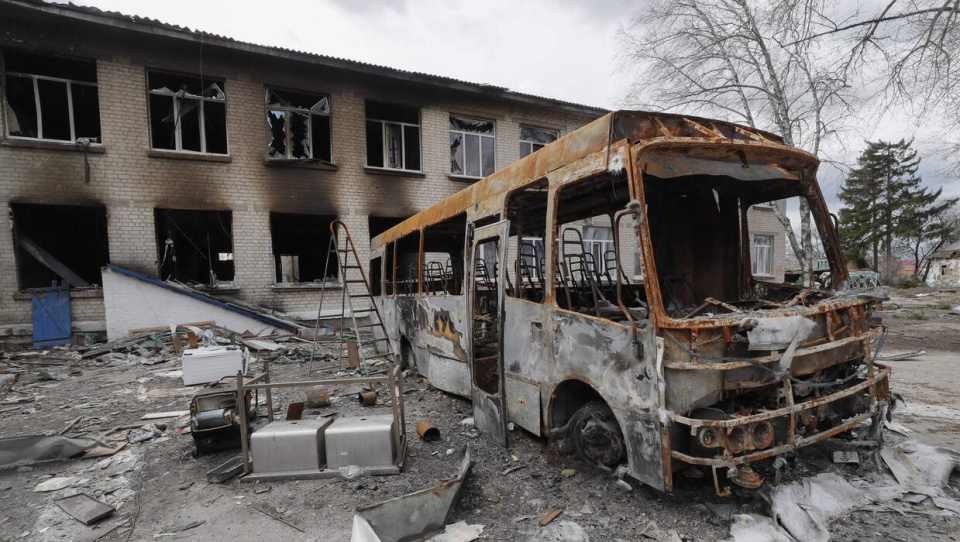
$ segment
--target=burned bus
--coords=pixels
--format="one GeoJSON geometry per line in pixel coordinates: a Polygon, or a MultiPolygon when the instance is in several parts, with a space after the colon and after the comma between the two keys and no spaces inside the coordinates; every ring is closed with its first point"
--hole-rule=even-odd
{"type": "Polygon", "coordinates": [[[472,399],[476,426],[506,446],[510,424],[549,439],[587,461],[613,467],[657,489],[672,491],[675,473],[683,469],[711,470],[718,493],[728,490],[727,480],[752,488],[763,482],[749,465],[825,439],[872,419],[875,425],[888,409],[890,369],[873,361],[883,328],[873,315],[880,298],[850,289],[837,234],[816,181],[817,157],[787,145],[777,135],[721,121],[659,113],[623,111],[608,114],[394,226],[371,240],[371,284],[391,340],[406,365],[414,366],[437,388],[472,399]],[[751,234],[750,210],[804,199],[808,204],[831,272],[828,284],[796,285],[761,272],[751,234]],[[614,233],[599,242],[591,232],[600,223],[614,233]]]}

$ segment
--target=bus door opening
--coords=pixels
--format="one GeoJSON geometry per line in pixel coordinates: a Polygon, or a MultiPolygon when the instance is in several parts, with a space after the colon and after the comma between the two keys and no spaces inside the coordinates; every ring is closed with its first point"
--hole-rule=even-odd
{"type": "Polygon", "coordinates": [[[471,273],[469,278],[471,337],[469,350],[474,416],[477,427],[492,436],[503,445],[506,445],[506,418],[504,405],[503,332],[503,309],[505,286],[509,281],[504,263],[506,259],[505,240],[509,230],[509,221],[504,221],[476,229],[472,246],[471,273]]]}

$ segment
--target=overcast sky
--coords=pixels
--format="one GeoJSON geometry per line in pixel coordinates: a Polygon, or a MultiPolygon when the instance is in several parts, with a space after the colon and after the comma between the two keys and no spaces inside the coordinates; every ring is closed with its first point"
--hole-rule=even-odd
{"type": "Polygon", "coordinates": [[[621,0],[580,1],[576,0],[487,0],[467,3],[444,0],[276,0],[269,2],[241,2],[225,0],[82,0],[76,3],[142,16],[263,45],[277,46],[504,87],[517,91],[599,107],[616,108],[624,86],[615,69],[616,32],[628,13],[621,0]]]}
{"type": "MultiPolygon", "coordinates": [[[[443,0],[273,0],[269,2],[245,2],[226,0],[73,0],[77,3],[141,16],[259,44],[282,47],[510,88],[516,91],[611,109],[621,108],[628,83],[620,76],[617,64],[617,33],[644,0],[486,0],[472,3],[443,0]]],[[[932,134],[907,121],[867,119],[845,137],[846,154],[831,157],[853,164],[865,140],[916,138],[923,164],[921,174],[928,185],[945,187],[945,193],[960,195],[960,184],[946,170],[943,160],[932,157],[932,134]]],[[[835,168],[821,168],[821,184],[831,210],[839,207],[836,196],[843,177],[835,168]]]]}

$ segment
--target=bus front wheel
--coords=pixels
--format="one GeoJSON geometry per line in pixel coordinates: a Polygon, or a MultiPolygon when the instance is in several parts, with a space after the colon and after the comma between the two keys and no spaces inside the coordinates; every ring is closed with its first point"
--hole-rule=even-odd
{"type": "Polygon", "coordinates": [[[575,412],[571,420],[571,436],[576,451],[579,456],[588,462],[609,467],[614,467],[622,462],[626,449],[624,438],[617,422],[612,412],[603,401],[592,401],[587,403],[575,412]]]}

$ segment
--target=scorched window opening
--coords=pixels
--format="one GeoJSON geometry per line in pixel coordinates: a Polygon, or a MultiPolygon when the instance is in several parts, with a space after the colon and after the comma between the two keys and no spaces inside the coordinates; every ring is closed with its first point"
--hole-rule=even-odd
{"type": "Polygon", "coordinates": [[[101,133],[96,66],[95,61],[9,50],[4,50],[2,54],[3,60],[3,76],[6,135],[10,137],[65,142],[100,142],[101,133]]]}

